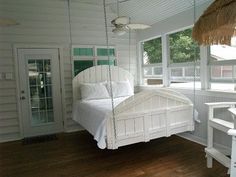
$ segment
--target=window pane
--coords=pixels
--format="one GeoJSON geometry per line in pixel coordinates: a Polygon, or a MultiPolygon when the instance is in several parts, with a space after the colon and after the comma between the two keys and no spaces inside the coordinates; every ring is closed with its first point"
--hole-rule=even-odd
{"type": "Polygon", "coordinates": [[[93,66],[93,61],[91,60],[92,61],[88,60],[83,61],[81,60],[82,61],[75,60],[74,63],[74,75],[76,75],[82,71],[88,68],[93,66]]]}
{"type": "Polygon", "coordinates": [[[110,65],[115,65],[115,60],[108,60],[110,61],[106,60],[98,60],[97,63],[97,65],[108,65],[110,62],[110,65]]]}
{"type": "Polygon", "coordinates": [[[46,73],[45,74],[45,84],[47,85],[51,84],[51,74],[52,73],[48,72],[46,73]]]}
{"type": "MultiPolygon", "coordinates": [[[[97,51],[97,56],[108,56],[108,49],[106,48],[98,48],[97,51]]],[[[109,56],[115,56],[115,49],[113,48],[111,49],[109,49],[109,56]]]]}
{"type": "Polygon", "coordinates": [[[170,47],[170,62],[172,63],[176,63],[191,62],[195,61],[195,59],[196,57],[196,60],[200,60],[200,49],[198,45],[193,41],[192,36],[192,29],[186,29],[186,30],[175,33],[169,35],[170,47]]]}
{"type": "Polygon", "coordinates": [[[214,78],[221,79],[228,78],[232,78],[233,76],[233,67],[231,66],[211,66],[211,77],[214,78]]]}
{"type": "Polygon", "coordinates": [[[50,72],[51,71],[51,67],[50,60],[44,60],[44,71],[46,72],[50,72]]]}
{"type": "Polygon", "coordinates": [[[28,68],[29,72],[36,72],[37,71],[37,67],[36,60],[28,60],[28,68]]]}
{"type": "Polygon", "coordinates": [[[74,48],[73,51],[73,55],[76,56],[93,56],[94,55],[93,52],[93,48],[74,48]]]}
{"type": "Polygon", "coordinates": [[[210,48],[211,56],[213,59],[213,60],[217,61],[232,60],[236,60],[236,47],[229,46],[225,45],[212,45],[210,48]]]}
{"type": "Polygon", "coordinates": [[[151,76],[152,74],[152,68],[144,68],[144,76],[151,76]]]}
{"type": "Polygon", "coordinates": [[[162,67],[145,67],[143,68],[144,70],[144,76],[147,77],[161,77],[162,75],[162,67]]]}
{"type": "Polygon", "coordinates": [[[212,90],[227,91],[236,91],[236,84],[230,83],[226,84],[228,83],[211,83],[211,88],[212,90]]]}
{"type": "Polygon", "coordinates": [[[194,74],[194,67],[186,67],[185,70],[185,76],[188,77],[194,77],[195,76],[199,78],[200,76],[200,67],[196,67],[195,72],[194,74]]]}
{"type": "Polygon", "coordinates": [[[153,74],[156,75],[162,75],[162,68],[160,67],[154,67],[153,70],[153,74]]]}
{"type": "Polygon", "coordinates": [[[161,38],[155,38],[157,39],[150,40],[143,43],[143,64],[149,64],[158,63],[162,63],[162,45],[161,38]]]}
{"type": "Polygon", "coordinates": [[[183,75],[183,68],[172,68],[171,71],[171,77],[182,77],[183,75]]]}
{"type": "Polygon", "coordinates": [[[44,68],[43,70],[44,67],[43,66],[43,60],[36,60],[37,70],[37,71],[42,72],[43,72],[44,68]]]}

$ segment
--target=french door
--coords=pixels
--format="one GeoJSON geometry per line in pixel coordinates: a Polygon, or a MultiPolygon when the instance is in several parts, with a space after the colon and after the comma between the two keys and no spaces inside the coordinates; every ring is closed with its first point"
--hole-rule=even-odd
{"type": "Polygon", "coordinates": [[[50,134],[60,132],[63,130],[61,96],[60,69],[58,53],[58,49],[18,49],[18,58],[19,76],[20,102],[22,123],[23,127],[23,131],[24,137],[28,137],[42,135],[50,134]]]}

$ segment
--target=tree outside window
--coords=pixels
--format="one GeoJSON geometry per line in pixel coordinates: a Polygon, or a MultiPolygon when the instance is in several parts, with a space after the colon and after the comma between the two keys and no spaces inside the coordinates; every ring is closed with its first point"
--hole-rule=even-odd
{"type": "Polygon", "coordinates": [[[157,38],[144,42],[143,47],[144,52],[143,55],[144,55],[143,58],[144,61],[142,62],[145,64],[151,64],[158,63],[162,63],[162,42],[160,37],[158,38],[157,38]]]}
{"type": "Polygon", "coordinates": [[[200,49],[198,45],[193,41],[192,36],[192,29],[186,29],[186,30],[174,33],[169,35],[170,47],[170,63],[179,63],[190,62],[194,62],[196,57],[196,60],[200,60],[200,49]]]}

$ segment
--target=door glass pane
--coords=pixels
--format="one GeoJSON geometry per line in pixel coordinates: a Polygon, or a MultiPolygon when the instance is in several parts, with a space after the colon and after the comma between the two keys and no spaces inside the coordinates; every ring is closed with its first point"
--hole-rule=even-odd
{"type": "Polygon", "coordinates": [[[30,97],[31,109],[32,117],[31,121],[33,127],[34,126],[41,124],[52,122],[54,122],[53,109],[52,91],[51,70],[51,61],[48,59],[42,59],[38,60],[28,60],[28,71],[29,81],[30,97]]]}
{"type": "Polygon", "coordinates": [[[44,78],[46,85],[50,85],[51,83],[51,74],[52,73],[48,72],[43,76],[46,78],[44,78]]]}
{"type": "Polygon", "coordinates": [[[42,72],[43,70],[43,60],[36,60],[37,70],[37,71],[42,72]]]}
{"type": "Polygon", "coordinates": [[[182,77],[183,75],[183,68],[171,68],[171,77],[182,77]]]}
{"type": "Polygon", "coordinates": [[[50,97],[52,97],[52,86],[51,85],[47,85],[46,87],[45,85],[45,93],[47,98],[50,97]]]}
{"type": "Polygon", "coordinates": [[[50,72],[51,70],[50,60],[44,60],[44,71],[46,72],[50,72]]]}

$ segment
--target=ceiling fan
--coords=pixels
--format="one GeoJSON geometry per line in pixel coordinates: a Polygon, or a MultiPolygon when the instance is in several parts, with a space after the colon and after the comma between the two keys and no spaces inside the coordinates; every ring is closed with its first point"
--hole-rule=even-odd
{"type": "MultiPolygon", "coordinates": [[[[123,16],[119,16],[119,3],[122,3],[118,1],[120,0],[117,0],[117,11],[118,17],[112,20],[111,23],[115,27],[112,31],[113,33],[121,36],[122,35],[126,33],[127,31],[132,30],[137,30],[150,28],[151,26],[146,24],[138,23],[130,23],[130,17],[123,16]]],[[[122,1],[122,2],[126,2],[127,0],[126,1],[122,1]]]]}

